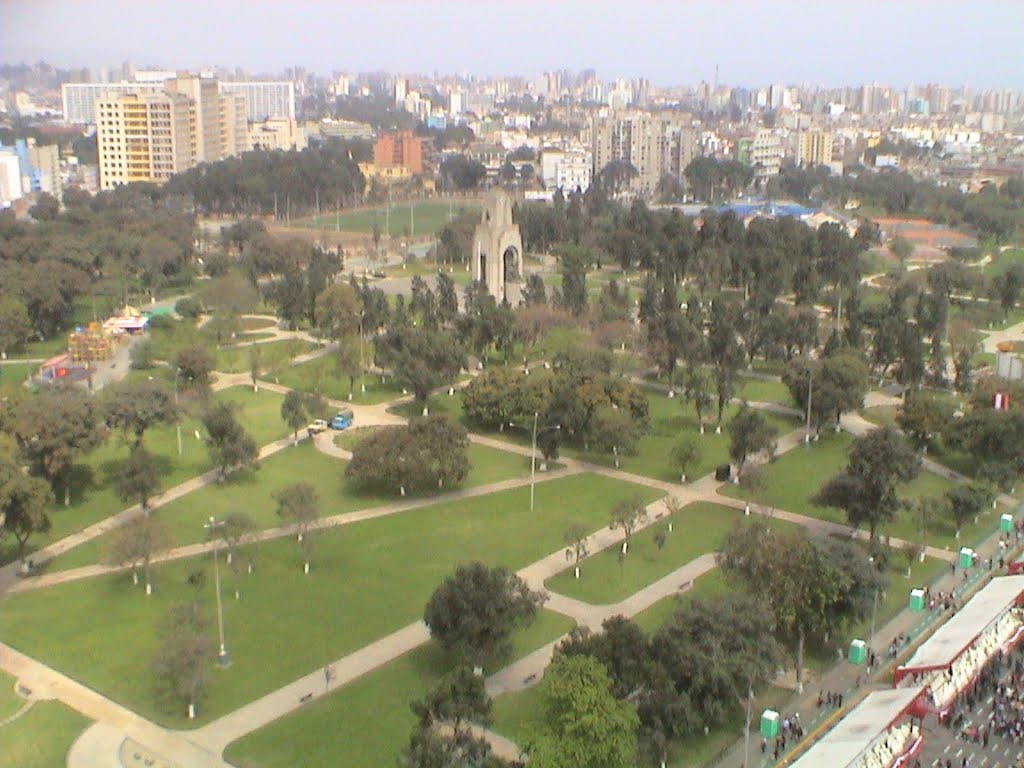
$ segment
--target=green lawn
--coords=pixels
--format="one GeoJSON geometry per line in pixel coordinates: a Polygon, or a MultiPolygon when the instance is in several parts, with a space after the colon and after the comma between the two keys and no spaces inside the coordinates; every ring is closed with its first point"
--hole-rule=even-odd
{"type": "MultiPolygon", "coordinates": [[[[319,453],[311,443],[303,442],[297,447],[284,450],[264,461],[257,472],[243,472],[232,475],[225,483],[208,485],[160,509],[158,513],[170,528],[174,547],[205,540],[204,525],[211,515],[220,518],[237,511],[246,511],[260,530],[281,525],[273,496],[275,492],[301,479],[313,484],[320,496],[322,516],[328,516],[373,507],[396,501],[394,494],[352,488],[343,480],[347,462],[319,453]]],[[[461,487],[475,487],[511,478],[528,476],[529,464],[524,457],[484,446],[470,445],[468,452],[471,468],[469,475],[461,487]]],[[[101,560],[109,544],[111,534],[106,534],[71,550],[58,558],[49,567],[53,570],[63,570],[93,564],[101,560]]]]}
{"type": "MultiPolygon", "coordinates": [[[[326,397],[338,400],[349,400],[350,393],[352,402],[360,404],[376,404],[388,401],[402,396],[402,389],[392,377],[384,377],[368,373],[364,377],[366,392],[362,393],[360,387],[360,380],[358,376],[351,388],[349,376],[337,374],[335,363],[331,356],[327,355],[298,365],[289,366],[275,375],[275,381],[283,385],[299,390],[321,394],[326,397]]],[[[366,360],[371,360],[372,349],[368,346],[366,352],[366,360]]]]}
{"type": "Polygon", "coordinates": [[[6,394],[13,393],[19,391],[24,391],[23,383],[38,370],[38,364],[20,363],[6,363],[0,366],[0,398],[6,394]]]}
{"type": "MultiPolygon", "coordinates": [[[[341,754],[346,768],[372,768],[397,764],[415,722],[409,703],[423,696],[454,663],[435,643],[429,643],[356,680],[327,698],[312,703],[301,710],[231,744],[224,757],[241,768],[271,768],[300,765],[336,765],[341,754]]],[[[514,636],[512,658],[518,658],[571,630],[572,622],[565,617],[543,610],[537,621],[514,636]]]]}
{"type": "MultiPolygon", "coordinates": [[[[561,549],[562,533],[570,520],[579,520],[592,529],[604,523],[611,505],[638,494],[647,503],[659,495],[652,490],[600,476],[582,475],[545,482],[536,487],[536,512],[530,513],[528,487],[452,502],[446,502],[318,534],[310,575],[302,575],[300,550],[291,538],[264,543],[235,558],[239,565],[250,557],[256,562],[253,574],[227,575],[226,590],[240,587],[242,599],[225,601],[225,625],[234,664],[212,676],[209,696],[201,710],[201,724],[417,619],[434,587],[459,563],[472,559],[519,568],[561,549]]],[[[188,725],[179,713],[166,713],[155,704],[147,668],[157,642],[155,625],[170,605],[197,599],[209,610],[213,601],[212,577],[198,596],[186,579],[191,571],[211,568],[210,556],[158,566],[154,576],[155,594],[147,599],[124,572],[5,597],[0,638],[149,717],[178,728],[188,725]],[[59,622],[61,633],[51,630],[59,622]]],[[[209,513],[208,507],[193,499],[199,518],[209,513]]]]}
{"type": "Polygon", "coordinates": [[[657,522],[633,536],[625,559],[619,563],[620,545],[614,545],[592,555],[580,563],[581,575],[577,580],[572,567],[547,580],[545,586],[551,591],[594,604],[616,603],[703,554],[715,551],[727,533],[743,515],[742,511],[710,503],[698,502],[685,507],[673,517],[674,531],[667,533],[667,518],[657,522]],[[660,551],[653,538],[660,532],[666,533],[666,543],[660,551]]]}
{"type": "Polygon", "coordinates": [[[732,589],[726,582],[721,571],[716,568],[699,577],[688,591],[663,598],[648,608],[633,617],[633,621],[649,635],[653,635],[675,612],[684,601],[700,598],[717,598],[729,593],[732,589]]]}
{"type": "MultiPolygon", "coordinates": [[[[715,434],[713,425],[707,426],[704,435],[699,435],[699,427],[693,407],[681,398],[670,398],[665,394],[648,390],[650,425],[648,433],[639,441],[635,455],[620,455],[619,464],[621,470],[664,481],[679,482],[679,472],[669,465],[668,456],[673,446],[685,435],[697,440],[703,454],[696,467],[691,470],[688,480],[694,480],[714,470],[716,466],[728,462],[728,434],[724,426],[721,434],[715,434]]],[[[441,394],[430,397],[428,403],[431,413],[446,413],[454,419],[462,421],[470,430],[526,446],[530,445],[530,432],[526,429],[507,429],[502,432],[485,432],[467,421],[462,410],[461,395],[457,390],[454,395],[441,394]]],[[[614,466],[614,457],[610,454],[587,451],[581,446],[562,443],[560,450],[561,455],[605,466],[614,466]]],[[[763,414],[777,429],[780,437],[798,426],[798,421],[770,413],[763,414]]],[[[391,411],[409,417],[418,414],[420,409],[412,403],[397,406],[391,411]]],[[[738,410],[739,406],[728,406],[725,412],[725,424],[729,422],[738,410]]]]}
{"type": "Polygon", "coordinates": [[[985,275],[991,278],[995,278],[1000,276],[1012,266],[1016,264],[1024,264],[1024,249],[1020,248],[1015,248],[1000,252],[996,251],[992,253],[992,261],[983,267],[985,275]]]}
{"type": "Polygon", "coordinates": [[[1,721],[13,715],[27,702],[15,692],[16,679],[12,676],[6,673],[0,672],[0,721],[1,721]]]}
{"type": "Polygon", "coordinates": [[[372,233],[376,225],[383,236],[413,236],[436,233],[453,218],[463,212],[479,210],[479,206],[465,201],[454,201],[450,209],[448,202],[420,201],[411,204],[405,203],[391,204],[389,214],[386,206],[354,210],[343,210],[338,214],[328,214],[295,221],[292,226],[316,229],[351,232],[372,233]]]}
{"type": "MultiPolygon", "coordinates": [[[[119,434],[112,434],[106,442],[85,456],[75,464],[72,484],[71,505],[56,504],[51,511],[51,530],[46,534],[33,537],[28,541],[27,552],[31,552],[118,512],[128,506],[118,498],[110,484],[110,476],[128,455],[131,447],[119,434]]],[[[211,468],[207,447],[194,436],[197,429],[202,436],[202,427],[196,415],[186,415],[182,422],[182,457],[177,456],[176,428],[168,426],[154,428],[146,432],[145,446],[156,457],[161,469],[161,488],[167,489],[205,472],[211,468]]],[[[240,410],[240,419],[259,444],[263,445],[286,435],[288,429],[280,417],[281,395],[267,391],[255,394],[246,386],[219,391],[214,396],[217,400],[238,403],[240,410]]],[[[9,562],[15,558],[14,542],[9,539],[0,544],[0,563],[9,562]]]]}
{"type": "Polygon", "coordinates": [[[31,710],[0,731],[0,768],[57,768],[65,765],[67,753],[72,744],[91,721],[57,700],[37,702],[31,710]]]}
{"type": "MultiPolygon", "coordinates": [[[[721,490],[724,494],[738,498],[745,498],[789,511],[842,524],[846,524],[845,515],[840,509],[816,506],[811,499],[825,482],[846,465],[848,450],[853,438],[847,433],[822,432],[819,442],[811,444],[810,448],[800,446],[784,454],[765,471],[766,486],[756,499],[746,490],[738,486],[728,485],[721,490]]],[[[909,500],[925,497],[939,498],[953,485],[951,481],[923,470],[917,479],[899,489],[901,498],[909,500]]],[[[928,541],[930,545],[951,547],[956,544],[952,519],[937,516],[928,529],[928,541]]],[[[879,533],[916,541],[920,539],[919,528],[909,513],[902,513],[893,524],[882,527],[879,533]]],[[[996,529],[997,521],[989,515],[983,515],[979,526],[969,525],[964,530],[964,540],[972,542],[984,531],[996,529]]]]}
{"type": "Polygon", "coordinates": [[[741,378],[742,385],[737,395],[740,399],[752,402],[770,402],[792,407],[796,407],[787,386],[780,381],[751,378],[741,378]]]}
{"type": "Polygon", "coordinates": [[[258,350],[261,372],[279,370],[285,367],[292,358],[318,348],[318,345],[299,339],[282,340],[253,345],[223,347],[217,350],[215,357],[215,370],[227,373],[249,372],[251,368],[251,361],[254,347],[258,350]]]}

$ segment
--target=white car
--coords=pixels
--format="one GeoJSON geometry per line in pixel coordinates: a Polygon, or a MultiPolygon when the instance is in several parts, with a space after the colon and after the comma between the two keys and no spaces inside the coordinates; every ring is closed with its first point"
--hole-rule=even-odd
{"type": "Polygon", "coordinates": [[[328,423],[322,419],[316,419],[307,428],[307,430],[310,435],[318,433],[325,432],[328,428],[328,423]]]}

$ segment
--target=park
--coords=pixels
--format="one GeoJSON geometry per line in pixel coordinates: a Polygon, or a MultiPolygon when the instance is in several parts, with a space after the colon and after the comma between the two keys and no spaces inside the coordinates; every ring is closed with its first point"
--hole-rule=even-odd
{"type": "MultiPolygon", "coordinates": [[[[827,278],[811,298],[792,274],[771,288],[751,278],[771,265],[789,224],[750,224],[761,244],[750,262],[711,270],[711,256],[673,215],[634,208],[625,226],[677,238],[689,261],[647,269],[631,255],[569,234],[614,221],[595,204],[582,225],[551,205],[519,213],[524,240],[545,255],[527,261],[522,308],[498,303],[482,284],[455,283],[434,253],[408,272],[409,291],[391,294],[343,267],[341,255],[252,230],[234,229],[220,247],[233,257],[200,283],[158,289],[174,313],[152,316],[143,337],[131,340],[131,369],[90,395],[83,387],[22,386],[63,335],[13,345],[0,382],[0,473],[10,484],[11,533],[2,539],[2,765],[45,765],[119,738],[156,757],[249,768],[303,764],[370,766],[420,759],[440,739],[511,762],[556,748],[550,709],[566,668],[587,677],[623,726],[622,749],[640,750],[645,764],[710,765],[739,749],[748,689],[754,711],[797,707],[805,692],[847,670],[840,658],[853,638],[884,645],[898,631],[926,632],[939,614],[912,615],[910,589],[946,583],[961,546],[989,554],[1004,515],[1018,516],[1016,448],[990,438],[1018,428],[1019,410],[992,410],[993,379],[971,374],[986,364],[987,337],[1021,336],[1016,303],[960,355],[957,320],[990,316],[986,303],[957,299],[947,307],[950,323],[920,313],[913,340],[885,320],[918,312],[900,297],[915,289],[922,305],[950,295],[900,273],[860,282],[875,257],[854,235],[827,230],[801,255],[827,278]],[[743,683],[724,666],[713,684],[669,662],[676,655],[713,665],[711,650],[687,626],[728,627],[742,617],[749,632],[735,632],[728,653],[750,659],[743,683]],[[636,723],[622,691],[637,684],[611,658],[627,651],[638,669],[655,670],[688,697],[651,700],[636,723]],[[818,609],[792,611],[769,589],[777,581],[818,609]],[[347,429],[315,431],[307,427],[344,409],[353,416],[347,429]],[[472,711],[442,717],[444,696],[462,692],[472,711]],[[646,717],[659,706],[681,715],[655,733],[646,717]],[[843,292],[852,305],[842,327],[829,306],[843,292]],[[821,584],[839,565],[849,577],[826,593],[821,584]],[[52,753],[26,757],[42,732],[52,753]],[[754,538],[771,557],[749,558],[754,538]],[[118,736],[104,723],[135,722],[118,736]]],[[[412,209],[396,203],[384,220],[364,211],[299,223],[399,238],[412,209]]],[[[446,203],[417,204],[415,228],[436,233],[451,224],[446,203]]],[[[91,312],[95,300],[70,299],[66,320],[91,312]]],[[[955,587],[964,594],[986,577],[979,566],[955,587]]],[[[469,248],[453,234],[448,239],[465,273],[469,248]]],[[[971,275],[999,275],[987,261],[971,275]]]]}

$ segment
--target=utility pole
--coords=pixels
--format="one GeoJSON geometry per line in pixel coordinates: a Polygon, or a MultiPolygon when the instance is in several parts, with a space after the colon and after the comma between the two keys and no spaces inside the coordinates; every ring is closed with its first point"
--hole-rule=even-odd
{"type": "Polygon", "coordinates": [[[227,667],[230,662],[225,642],[222,604],[218,554],[219,546],[219,540],[216,536],[215,530],[224,525],[224,521],[217,522],[215,517],[211,516],[208,523],[204,526],[214,538],[214,546],[213,550],[214,556],[215,583],[218,623],[219,641],[218,666],[227,667]]]}
{"type": "Polygon", "coordinates": [[[752,687],[748,686],[748,694],[746,708],[746,715],[744,737],[744,768],[747,768],[749,759],[749,741],[752,712],[752,704],[753,696],[752,687]]]}
{"type": "Polygon", "coordinates": [[[811,426],[811,416],[813,389],[813,371],[808,364],[808,392],[806,420],[805,440],[804,438],[805,445],[809,446],[811,426]]]}

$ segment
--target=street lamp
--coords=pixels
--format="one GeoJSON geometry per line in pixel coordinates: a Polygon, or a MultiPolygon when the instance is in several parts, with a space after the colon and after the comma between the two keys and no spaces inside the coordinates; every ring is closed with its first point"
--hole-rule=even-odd
{"type": "Polygon", "coordinates": [[[813,390],[813,370],[810,366],[810,359],[808,355],[808,365],[807,369],[808,377],[808,391],[806,415],[806,424],[804,442],[809,447],[811,430],[811,414],[813,390]]]}
{"type": "Polygon", "coordinates": [[[211,516],[208,523],[204,526],[214,538],[214,546],[215,584],[218,620],[219,641],[218,666],[227,667],[230,662],[225,643],[222,605],[218,558],[219,540],[215,533],[216,529],[224,525],[224,521],[217,522],[215,517],[211,516]]]}
{"type": "MultiPolygon", "coordinates": [[[[179,406],[178,387],[178,381],[181,370],[180,366],[175,368],[174,387],[174,395],[175,409],[177,412],[179,406]]],[[[182,455],[182,442],[180,418],[180,414],[176,414],[178,420],[176,425],[177,443],[177,450],[179,457],[182,455]]]]}
{"type": "MultiPolygon", "coordinates": [[[[530,511],[533,512],[535,508],[535,490],[536,456],[539,412],[535,412],[533,422],[532,430],[531,453],[531,469],[530,492],[530,511]]],[[[560,430],[562,425],[556,424],[542,427],[539,431],[542,433],[549,430],[560,430]]],[[[518,425],[510,421],[508,426],[526,429],[523,425],[518,425]]]]}
{"type": "MultiPolygon", "coordinates": [[[[877,607],[879,592],[879,588],[876,580],[875,588],[874,589],[872,614],[869,645],[869,649],[873,650],[874,644],[876,623],[877,607]]],[[[869,559],[869,563],[874,564],[874,558],[872,555],[869,559]]]]}

